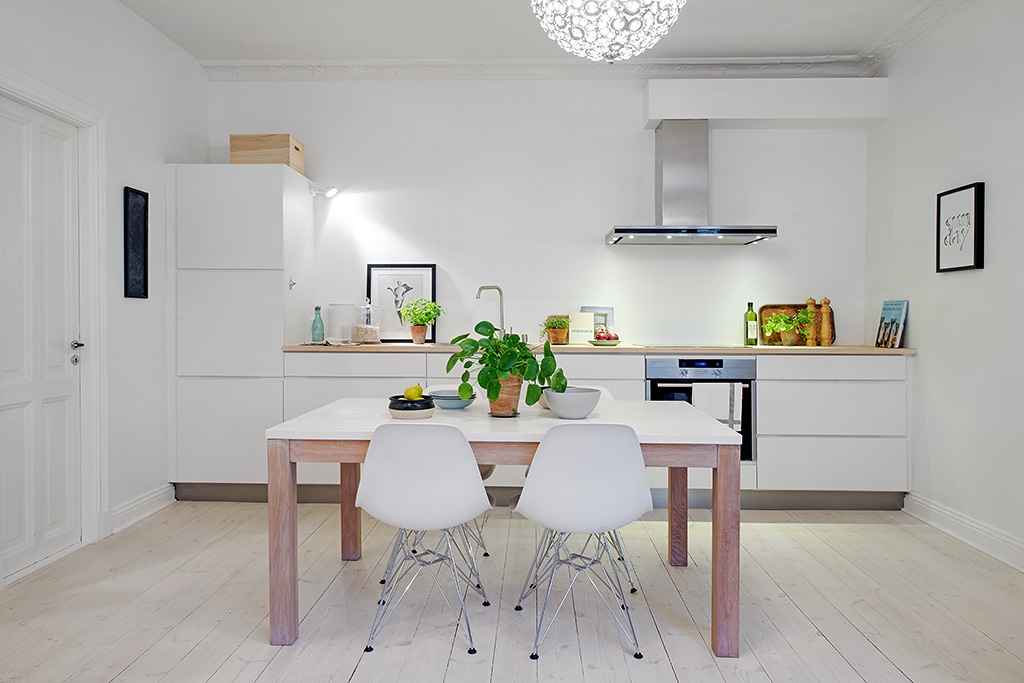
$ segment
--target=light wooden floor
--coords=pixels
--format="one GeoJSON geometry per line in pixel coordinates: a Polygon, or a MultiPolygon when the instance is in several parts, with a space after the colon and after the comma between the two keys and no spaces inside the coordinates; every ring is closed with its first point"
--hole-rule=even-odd
{"type": "Polygon", "coordinates": [[[718,660],[709,653],[709,511],[691,510],[689,567],[667,568],[663,510],[627,528],[623,535],[642,587],[631,604],[645,659],[639,661],[591,590],[575,590],[575,613],[562,613],[535,663],[529,659],[536,613],[533,603],[517,614],[512,608],[535,541],[534,525],[500,507],[491,514],[486,530],[491,556],[482,560],[483,577],[493,605],[470,601],[471,621],[479,653],[472,657],[429,581],[419,582],[371,654],[362,653],[379,589],[380,561],[394,530],[365,518],[364,561],[340,562],[337,509],[329,505],[300,505],[300,637],[291,648],[268,645],[266,506],[260,504],[179,502],[125,531],[83,549],[0,592],[0,681],[304,681],[502,682],[835,681],[931,681],[1024,682],[1024,575],[900,512],[747,511],[742,514],[741,657],[718,660]]]}

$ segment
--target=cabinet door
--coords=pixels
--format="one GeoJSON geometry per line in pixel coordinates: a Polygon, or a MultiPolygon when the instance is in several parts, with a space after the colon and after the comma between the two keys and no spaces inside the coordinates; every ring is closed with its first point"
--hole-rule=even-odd
{"type": "Polygon", "coordinates": [[[283,380],[279,378],[181,378],[177,380],[177,456],[175,482],[222,483],[267,483],[267,450],[265,434],[267,429],[282,422],[283,408],[283,380]]]}
{"type": "Polygon", "coordinates": [[[282,339],[283,332],[281,271],[182,270],[177,274],[177,375],[182,376],[223,376],[278,377],[282,375],[282,339]]]}
{"type": "Polygon", "coordinates": [[[284,203],[283,239],[284,275],[282,280],[284,308],[284,333],[283,340],[285,344],[296,344],[311,340],[311,319],[314,308],[314,228],[313,199],[309,191],[309,180],[291,168],[284,167],[283,199],[284,203]]]}
{"type": "Polygon", "coordinates": [[[577,354],[558,354],[557,346],[553,348],[557,361],[571,384],[587,384],[586,380],[594,380],[593,384],[600,380],[608,380],[612,379],[641,381],[645,379],[645,359],[643,355],[581,353],[577,354]]]}
{"type": "Polygon", "coordinates": [[[268,164],[190,164],[173,166],[175,197],[177,268],[232,268],[279,269],[283,267],[283,174],[285,170],[296,173],[284,165],[268,164]]]}

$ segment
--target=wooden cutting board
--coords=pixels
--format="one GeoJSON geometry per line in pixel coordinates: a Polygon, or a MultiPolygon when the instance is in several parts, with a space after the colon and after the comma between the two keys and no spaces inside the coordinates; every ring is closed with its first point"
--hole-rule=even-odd
{"type": "MultiPolygon", "coordinates": [[[[759,344],[764,345],[783,345],[778,332],[766,336],[762,326],[764,321],[774,313],[783,312],[790,315],[799,309],[808,308],[806,303],[794,304],[770,304],[762,305],[758,311],[758,324],[759,344]]],[[[815,331],[815,338],[819,340],[820,346],[821,332],[821,304],[816,304],[815,309],[816,313],[812,324],[815,331]]],[[[830,306],[830,315],[832,334],[831,342],[835,342],[835,332],[834,313],[830,306]]],[[[801,337],[804,342],[796,346],[806,345],[806,337],[801,337]]]]}

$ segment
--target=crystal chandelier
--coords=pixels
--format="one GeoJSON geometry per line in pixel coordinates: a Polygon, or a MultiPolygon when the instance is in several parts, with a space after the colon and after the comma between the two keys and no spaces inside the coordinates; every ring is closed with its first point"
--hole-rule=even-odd
{"type": "Polygon", "coordinates": [[[532,0],[533,11],[550,38],[569,53],[595,61],[615,62],[625,60],[644,52],[658,42],[675,22],[686,0],[532,0]]]}

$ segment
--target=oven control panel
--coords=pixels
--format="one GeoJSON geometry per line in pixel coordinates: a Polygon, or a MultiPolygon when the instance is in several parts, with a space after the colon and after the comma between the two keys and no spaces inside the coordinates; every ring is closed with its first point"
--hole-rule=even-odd
{"type": "Polygon", "coordinates": [[[655,358],[648,357],[646,361],[646,379],[737,380],[750,380],[756,378],[756,360],[752,357],[703,358],[699,357],[679,358],[675,357],[655,358]]]}

